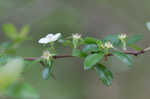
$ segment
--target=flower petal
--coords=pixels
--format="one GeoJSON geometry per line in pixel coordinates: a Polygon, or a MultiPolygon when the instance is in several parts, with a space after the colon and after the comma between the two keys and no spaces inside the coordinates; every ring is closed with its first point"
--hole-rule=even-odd
{"type": "Polygon", "coordinates": [[[49,34],[45,37],[47,38],[51,38],[55,35],[52,34],[49,34]]]}
{"type": "Polygon", "coordinates": [[[38,43],[45,44],[49,43],[50,41],[48,38],[44,37],[45,38],[41,38],[38,42],[38,43]]]}
{"type": "Polygon", "coordinates": [[[56,41],[61,35],[61,33],[56,33],[58,34],[55,34],[52,38],[53,41],[56,41]]]}

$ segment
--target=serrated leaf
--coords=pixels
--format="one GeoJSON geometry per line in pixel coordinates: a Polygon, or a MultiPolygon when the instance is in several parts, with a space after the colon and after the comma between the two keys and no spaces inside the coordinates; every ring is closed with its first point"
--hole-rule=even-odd
{"type": "Polygon", "coordinates": [[[39,99],[39,95],[36,90],[32,88],[32,86],[26,83],[18,82],[13,84],[8,88],[7,95],[16,99],[39,99]]]}
{"type": "Polygon", "coordinates": [[[45,67],[42,72],[42,77],[44,80],[48,80],[50,77],[51,72],[51,68],[49,67],[45,67]]]}
{"type": "Polygon", "coordinates": [[[96,53],[94,54],[89,55],[85,58],[84,63],[84,69],[87,70],[93,68],[91,67],[95,67],[93,66],[98,63],[104,56],[104,53],[96,53]]]}
{"type": "Polygon", "coordinates": [[[135,35],[130,37],[127,41],[127,45],[129,45],[134,44],[142,39],[142,35],[141,34],[137,34],[135,35]]]}
{"type": "Polygon", "coordinates": [[[113,55],[119,59],[123,62],[130,66],[131,64],[132,66],[132,60],[131,56],[125,54],[120,52],[113,52],[113,55]]]}
{"type": "Polygon", "coordinates": [[[108,70],[105,66],[101,64],[97,64],[94,68],[96,71],[100,80],[101,80],[104,85],[109,86],[112,84],[113,77],[112,72],[108,70]]]}
{"type": "Polygon", "coordinates": [[[89,45],[85,45],[82,50],[82,51],[86,53],[97,52],[99,50],[96,44],[87,44],[89,45]]]}
{"type": "Polygon", "coordinates": [[[13,40],[16,40],[17,36],[18,38],[18,33],[15,26],[12,24],[4,24],[3,27],[3,31],[5,32],[6,36],[13,40]]]}

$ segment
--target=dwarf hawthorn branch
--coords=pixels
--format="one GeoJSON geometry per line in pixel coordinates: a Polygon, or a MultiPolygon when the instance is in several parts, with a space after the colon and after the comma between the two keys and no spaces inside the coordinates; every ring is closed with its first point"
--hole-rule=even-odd
{"type": "MultiPolygon", "coordinates": [[[[71,55],[62,55],[58,56],[53,56],[54,59],[61,58],[74,57],[71,55]]],[[[25,57],[24,60],[31,61],[33,61],[39,59],[39,57],[25,57]]]]}
{"type": "MultiPolygon", "coordinates": [[[[148,48],[143,49],[140,51],[132,51],[128,50],[124,51],[121,51],[122,53],[136,56],[143,54],[148,51],[150,50],[150,47],[146,47],[148,48]]],[[[71,55],[60,55],[58,56],[53,56],[54,59],[63,58],[75,57],[71,55]]],[[[26,57],[23,59],[29,61],[33,61],[41,58],[38,57],[26,57]]],[[[114,54],[110,53],[104,56],[107,56],[105,57],[110,56],[114,56],[112,55],[114,54]]]]}
{"type": "MultiPolygon", "coordinates": [[[[132,55],[137,56],[141,54],[144,54],[146,51],[144,49],[140,51],[128,51],[130,50],[125,51],[121,51],[122,53],[132,55]]],[[[105,56],[114,56],[112,55],[114,54],[110,53],[105,56]]]]}

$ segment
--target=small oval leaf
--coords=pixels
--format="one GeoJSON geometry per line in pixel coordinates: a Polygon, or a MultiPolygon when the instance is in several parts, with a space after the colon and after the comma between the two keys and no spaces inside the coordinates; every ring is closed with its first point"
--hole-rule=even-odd
{"type": "Polygon", "coordinates": [[[84,65],[84,69],[86,70],[90,69],[104,57],[104,53],[96,53],[94,54],[89,55],[85,58],[84,65]]]}
{"type": "Polygon", "coordinates": [[[84,46],[82,51],[86,53],[97,52],[99,50],[96,44],[89,44],[84,46]]]}
{"type": "Polygon", "coordinates": [[[50,67],[45,67],[42,72],[42,75],[43,79],[47,80],[48,79],[50,78],[50,67]]]}
{"type": "Polygon", "coordinates": [[[101,80],[104,85],[109,86],[112,84],[113,77],[112,72],[108,70],[105,66],[101,64],[97,64],[94,68],[96,71],[100,80],[101,80]]]}
{"type": "Polygon", "coordinates": [[[114,57],[115,56],[123,62],[130,66],[131,64],[132,66],[132,57],[123,53],[119,52],[113,52],[114,57]]]}

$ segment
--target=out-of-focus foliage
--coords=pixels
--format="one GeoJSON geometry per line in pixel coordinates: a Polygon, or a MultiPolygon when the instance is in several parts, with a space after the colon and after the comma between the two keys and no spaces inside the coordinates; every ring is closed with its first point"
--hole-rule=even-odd
{"type": "Polygon", "coordinates": [[[27,40],[27,36],[29,32],[29,26],[27,25],[23,26],[19,32],[13,24],[4,24],[3,26],[3,30],[5,34],[11,41],[2,42],[0,45],[0,51],[1,53],[0,54],[16,54],[16,50],[23,41],[27,40]]]}
{"type": "MultiPolygon", "coordinates": [[[[5,42],[1,43],[0,48],[0,92],[2,95],[6,95],[11,97],[13,98],[30,99],[38,99],[39,97],[39,96],[35,90],[35,89],[32,88],[31,85],[30,85],[26,83],[22,80],[21,81],[22,74],[25,68],[26,63],[25,65],[24,59],[18,57],[18,58],[15,56],[16,52],[16,50],[23,41],[26,40],[27,35],[29,32],[29,26],[27,26],[27,25],[21,28],[20,32],[18,32],[18,31],[14,25],[10,24],[4,24],[3,27],[4,32],[6,35],[11,41],[9,42],[5,42]]],[[[40,61],[36,60],[36,64],[38,62],[40,61]]],[[[34,61],[31,63],[30,63],[31,65],[34,61]]]]}
{"type": "Polygon", "coordinates": [[[4,24],[3,26],[3,30],[7,37],[8,37],[16,43],[19,43],[25,40],[29,32],[29,26],[27,25],[22,27],[20,31],[17,31],[16,27],[12,24],[4,24]]]}
{"type": "Polygon", "coordinates": [[[23,60],[18,58],[19,59],[8,59],[8,61],[5,65],[0,67],[0,92],[5,93],[6,93],[7,90],[10,85],[15,82],[19,79],[19,75],[20,77],[23,70],[24,66],[23,60]]]}
{"type": "Polygon", "coordinates": [[[2,56],[1,58],[0,56],[0,64],[1,62],[0,67],[0,92],[2,95],[6,95],[11,97],[25,99],[38,99],[39,97],[39,96],[35,90],[35,89],[32,88],[31,85],[28,84],[21,80],[22,79],[24,79],[20,77],[22,77],[22,73],[24,70],[24,60],[21,58],[10,58],[6,56],[2,56]]]}
{"type": "Polygon", "coordinates": [[[39,93],[38,95],[36,90],[32,88],[32,86],[27,83],[21,82],[17,82],[13,84],[8,88],[8,90],[6,94],[11,97],[13,98],[28,99],[39,99],[39,93]]]}

